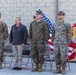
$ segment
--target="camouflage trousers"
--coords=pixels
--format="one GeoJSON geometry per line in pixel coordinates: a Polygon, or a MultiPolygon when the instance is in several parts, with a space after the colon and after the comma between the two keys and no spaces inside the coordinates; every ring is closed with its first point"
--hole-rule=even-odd
{"type": "Polygon", "coordinates": [[[41,43],[37,44],[31,44],[31,57],[35,64],[43,64],[44,60],[44,56],[45,48],[45,44],[39,44],[41,43]]]}
{"type": "Polygon", "coordinates": [[[0,63],[4,62],[3,61],[3,56],[4,44],[3,42],[0,42],[0,63]]]}
{"type": "Polygon", "coordinates": [[[55,57],[56,67],[66,67],[67,57],[67,52],[68,48],[67,45],[63,44],[54,44],[54,53],[55,57]]]}

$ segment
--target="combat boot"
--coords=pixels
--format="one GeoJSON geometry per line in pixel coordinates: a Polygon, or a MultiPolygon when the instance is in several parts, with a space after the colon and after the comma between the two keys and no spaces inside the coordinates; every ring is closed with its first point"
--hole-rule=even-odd
{"type": "Polygon", "coordinates": [[[0,63],[0,69],[2,69],[2,63],[0,63]]]}
{"type": "Polygon", "coordinates": [[[65,69],[65,67],[63,67],[62,70],[62,74],[66,74],[65,69]]]}
{"type": "Polygon", "coordinates": [[[40,64],[39,67],[38,72],[42,72],[42,64],[40,64]]]}
{"type": "Polygon", "coordinates": [[[32,71],[33,72],[38,71],[39,67],[39,65],[37,63],[35,67],[32,71]]]}
{"type": "Polygon", "coordinates": [[[61,70],[58,66],[54,72],[53,71],[54,74],[61,73],[61,70]]]}

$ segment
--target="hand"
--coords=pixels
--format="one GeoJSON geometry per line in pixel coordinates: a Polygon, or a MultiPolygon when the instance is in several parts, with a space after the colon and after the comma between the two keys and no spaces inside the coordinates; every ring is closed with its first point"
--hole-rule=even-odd
{"type": "Polygon", "coordinates": [[[8,40],[4,40],[4,43],[8,42],[6,41],[8,40]]]}
{"type": "Polygon", "coordinates": [[[69,45],[72,43],[70,42],[68,43],[66,44],[69,45]]]}
{"type": "Polygon", "coordinates": [[[33,40],[31,39],[28,41],[31,42],[33,40]]]}
{"type": "Polygon", "coordinates": [[[12,43],[9,44],[12,45],[12,43]]]}
{"type": "Polygon", "coordinates": [[[67,44],[68,45],[70,45],[72,41],[68,41],[67,44]]]}
{"type": "Polygon", "coordinates": [[[44,41],[45,44],[48,42],[44,41]]]}
{"type": "Polygon", "coordinates": [[[76,54],[76,48],[73,49],[76,54]]]}
{"type": "Polygon", "coordinates": [[[22,42],[22,46],[25,46],[24,42],[23,44],[22,42]]]}

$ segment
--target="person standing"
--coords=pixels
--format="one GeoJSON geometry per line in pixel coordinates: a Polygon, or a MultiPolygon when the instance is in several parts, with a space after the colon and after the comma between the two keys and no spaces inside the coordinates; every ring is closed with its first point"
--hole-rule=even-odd
{"type": "Polygon", "coordinates": [[[0,69],[2,69],[3,56],[4,45],[8,37],[8,28],[6,24],[7,23],[5,23],[1,20],[1,16],[0,18],[0,69]]]}
{"type": "Polygon", "coordinates": [[[15,24],[11,27],[10,38],[10,42],[12,45],[13,54],[15,58],[16,62],[15,60],[15,68],[14,66],[13,70],[21,70],[22,54],[23,47],[27,42],[28,35],[28,31],[26,27],[26,26],[21,23],[21,18],[20,17],[16,17],[15,22],[15,24]]]}
{"type": "Polygon", "coordinates": [[[36,15],[33,16],[33,22],[32,20],[31,24],[35,22],[36,20],[36,15]]]}
{"type": "Polygon", "coordinates": [[[67,59],[67,53],[68,49],[67,45],[71,42],[71,25],[65,21],[64,20],[65,13],[63,11],[59,11],[58,14],[58,18],[57,22],[53,24],[52,29],[52,41],[54,44],[54,51],[56,66],[56,71],[53,73],[60,73],[65,74],[66,72],[65,71],[67,59]]]}
{"type": "Polygon", "coordinates": [[[36,15],[35,16],[34,14],[33,19],[36,20],[36,15]]]}
{"type": "Polygon", "coordinates": [[[44,59],[43,55],[44,57],[45,47],[45,42],[46,44],[49,38],[49,28],[47,23],[43,20],[42,19],[42,13],[39,9],[39,11],[36,11],[36,20],[34,20],[34,21],[30,23],[29,32],[29,39],[31,43],[31,57],[35,64],[35,68],[31,71],[35,72],[34,71],[42,72],[42,67],[44,59]]]}

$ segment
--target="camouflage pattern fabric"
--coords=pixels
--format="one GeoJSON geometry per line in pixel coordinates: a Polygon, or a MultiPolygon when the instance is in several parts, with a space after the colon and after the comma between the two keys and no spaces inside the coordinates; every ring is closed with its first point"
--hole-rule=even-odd
{"type": "Polygon", "coordinates": [[[31,42],[31,50],[32,48],[31,52],[31,56],[35,64],[40,64],[38,63],[43,64],[43,60],[44,60],[43,56],[45,51],[45,45],[44,41],[46,41],[47,42],[49,38],[49,28],[47,23],[43,20],[42,20],[38,22],[37,21],[33,21],[30,25],[29,32],[29,39],[31,42]]]}
{"type": "Polygon", "coordinates": [[[56,64],[57,67],[66,67],[67,55],[67,50],[68,50],[67,46],[71,41],[71,25],[68,23],[64,21],[62,23],[58,23],[58,22],[54,24],[53,23],[52,32],[53,32],[52,35],[52,41],[54,44],[54,52],[56,64]]]}
{"type": "Polygon", "coordinates": [[[4,40],[6,40],[8,36],[8,30],[7,25],[3,22],[1,20],[0,25],[0,63],[2,63],[3,57],[4,44],[4,40]]]}

